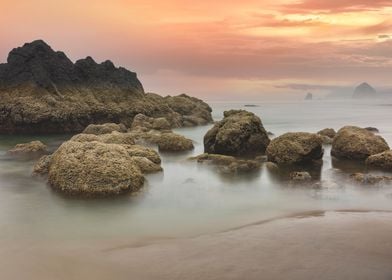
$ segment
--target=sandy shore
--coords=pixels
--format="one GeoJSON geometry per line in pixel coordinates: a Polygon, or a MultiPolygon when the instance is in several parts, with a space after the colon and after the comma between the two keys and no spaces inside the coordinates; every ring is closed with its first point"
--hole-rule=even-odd
{"type": "Polygon", "coordinates": [[[313,212],[261,222],[218,233],[183,239],[150,240],[145,242],[130,240],[97,240],[85,242],[79,241],[56,242],[52,241],[1,241],[0,262],[0,279],[38,279],[42,280],[71,279],[131,279],[135,280],[154,279],[164,280],[183,279],[244,279],[248,280],[257,279],[372,279],[392,279],[392,213],[384,212],[365,212],[342,211],[338,212],[313,212]]]}

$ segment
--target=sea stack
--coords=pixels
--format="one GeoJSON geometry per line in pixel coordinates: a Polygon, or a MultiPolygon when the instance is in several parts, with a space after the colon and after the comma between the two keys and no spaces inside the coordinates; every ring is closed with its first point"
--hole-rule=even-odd
{"type": "Polygon", "coordinates": [[[377,91],[371,86],[368,83],[364,82],[355,88],[353,95],[353,98],[358,99],[368,99],[376,97],[377,93],[377,91]]]}
{"type": "Polygon", "coordinates": [[[312,100],[313,98],[313,94],[311,93],[307,93],[305,97],[305,100],[312,100]]]}
{"type": "Polygon", "coordinates": [[[0,64],[0,133],[6,134],[47,133],[71,133],[80,132],[90,124],[116,123],[128,126],[132,123],[134,116],[140,113],[150,117],[165,117],[172,127],[190,126],[212,122],[211,108],[201,100],[185,95],[163,97],[155,94],[145,93],[144,89],[136,74],[122,67],[117,67],[109,60],[98,64],[90,57],[73,62],[62,52],[54,50],[42,40],[37,40],[14,49],[8,55],[7,63],[0,64]]]}

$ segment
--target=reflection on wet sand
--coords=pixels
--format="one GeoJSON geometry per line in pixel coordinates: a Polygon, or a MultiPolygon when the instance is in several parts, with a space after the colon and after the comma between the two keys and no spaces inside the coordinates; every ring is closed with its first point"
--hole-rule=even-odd
{"type": "Polygon", "coordinates": [[[21,240],[17,243],[8,243],[1,240],[0,268],[2,279],[38,279],[42,280],[63,279],[71,280],[82,279],[143,279],[147,280],[204,279],[245,279],[249,280],[270,279],[370,279],[392,279],[392,243],[390,237],[392,230],[392,212],[381,211],[343,210],[334,212],[313,211],[259,222],[219,233],[203,235],[194,238],[146,240],[142,241],[123,238],[81,241],[75,240],[58,243],[47,241],[35,241],[21,240]]]}

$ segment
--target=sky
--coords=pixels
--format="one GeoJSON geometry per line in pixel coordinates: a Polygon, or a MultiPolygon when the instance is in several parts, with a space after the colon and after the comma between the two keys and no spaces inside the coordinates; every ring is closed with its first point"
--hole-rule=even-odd
{"type": "Polygon", "coordinates": [[[357,84],[366,81],[381,91],[392,87],[392,0],[238,0],[212,1],[168,0],[162,1],[136,0],[0,0],[0,62],[6,62],[8,52],[13,48],[36,39],[43,39],[56,50],[63,50],[73,61],[90,55],[98,62],[110,59],[117,65],[125,67],[137,73],[146,91],[167,94],[187,93],[211,100],[257,100],[264,97],[285,98],[304,96],[306,92],[322,95],[332,92],[351,91],[357,84]]]}

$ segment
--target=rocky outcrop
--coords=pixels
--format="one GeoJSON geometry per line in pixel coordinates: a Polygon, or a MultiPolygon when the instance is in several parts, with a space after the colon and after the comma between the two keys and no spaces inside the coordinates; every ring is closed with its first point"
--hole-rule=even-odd
{"type": "Polygon", "coordinates": [[[361,160],[366,160],[369,156],[374,155],[390,149],[386,141],[380,136],[378,136],[370,132],[365,129],[353,126],[347,126],[340,129],[337,134],[333,141],[332,146],[331,155],[338,159],[361,160]]]}
{"type": "Polygon", "coordinates": [[[33,141],[28,143],[18,144],[13,148],[8,151],[7,154],[14,157],[33,158],[38,158],[42,156],[43,155],[48,154],[47,146],[41,142],[39,141],[33,141]]]}
{"type": "Polygon", "coordinates": [[[368,99],[376,97],[377,93],[377,91],[371,86],[368,83],[364,82],[355,88],[353,95],[353,98],[360,99],[368,99]]]}
{"type": "Polygon", "coordinates": [[[268,157],[269,161],[276,163],[279,165],[287,165],[304,164],[311,163],[315,161],[322,159],[323,153],[322,143],[323,143],[321,136],[316,134],[301,132],[295,133],[287,133],[280,136],[272,140],[268,147],[266,152],[268,157]]]}
{"type": "Polygon", "coordinates": [[[91,134],[84,134],[86,133],[78,134],[76,135],[71,138],[71,141],[86,142],[91,142],[95,141],[110,144],[120,144],[131,145],[135,144],[135,141],[134,137],[135,136],[130,133],[122,133],[115,131],[111,132],[113,133],[101,134],[97,135],[91,134]]]}
{"type": "Polygon", "coordinates": [[[127,128],[122,124],[106,123],[104,124],[91,124],[86,127],[83,132],[85,134],[92,134],[97,135],[102,134],[106,134],[110,133],[114,131],[121,132],[127,132],[127,128]]]}
{"type": "Polygon", "coordinates": [[[381,169],[387,171],[392,172],[392,151],[390,150],[384,152],[370,156],[367,158],[366,163],[367,167],[377,169],[381,169]]]}
{"type": "Polygon", "coordinates": [[[190,160],[195,160],[199,163],[210,164],[217,166],[220,171],[224,173],[244,173],[259,170],[261,166],[261,162],[257,160],[250,160],[238,159],[232,156],[205,153],[195,157],[191,157],[190,160]]]}
{"type": "Polygon", "coordinates": [[[231,110],[224,112],[224,119],[218,122],[208,131],[204,137],[204,149],[206,153],[239,156],[255,155],[264,153],[270,141],[261,121],[259,117],[252,113],[244,110],[231,110]]]}
{"type": "Polygon", "coordinates": [[[177,97],[164,97],[154,94],[145,94],[143,87],[136,74],[121,67],[117,68],[109,61],[98,64],[90,57],[79,60],[75,63],[68,59],[64,53],[55,51],[43,41],[38,40],[11,51],[5,64],[0,64],[0,133],[67,133],[80,132],[90,124],[115,123],[122,123],[128,127],[136,115],[140,113],[152,117],[165,117],[172,127],[212,122],[211,108],[201,100],[184,95],[177,97]]]}

